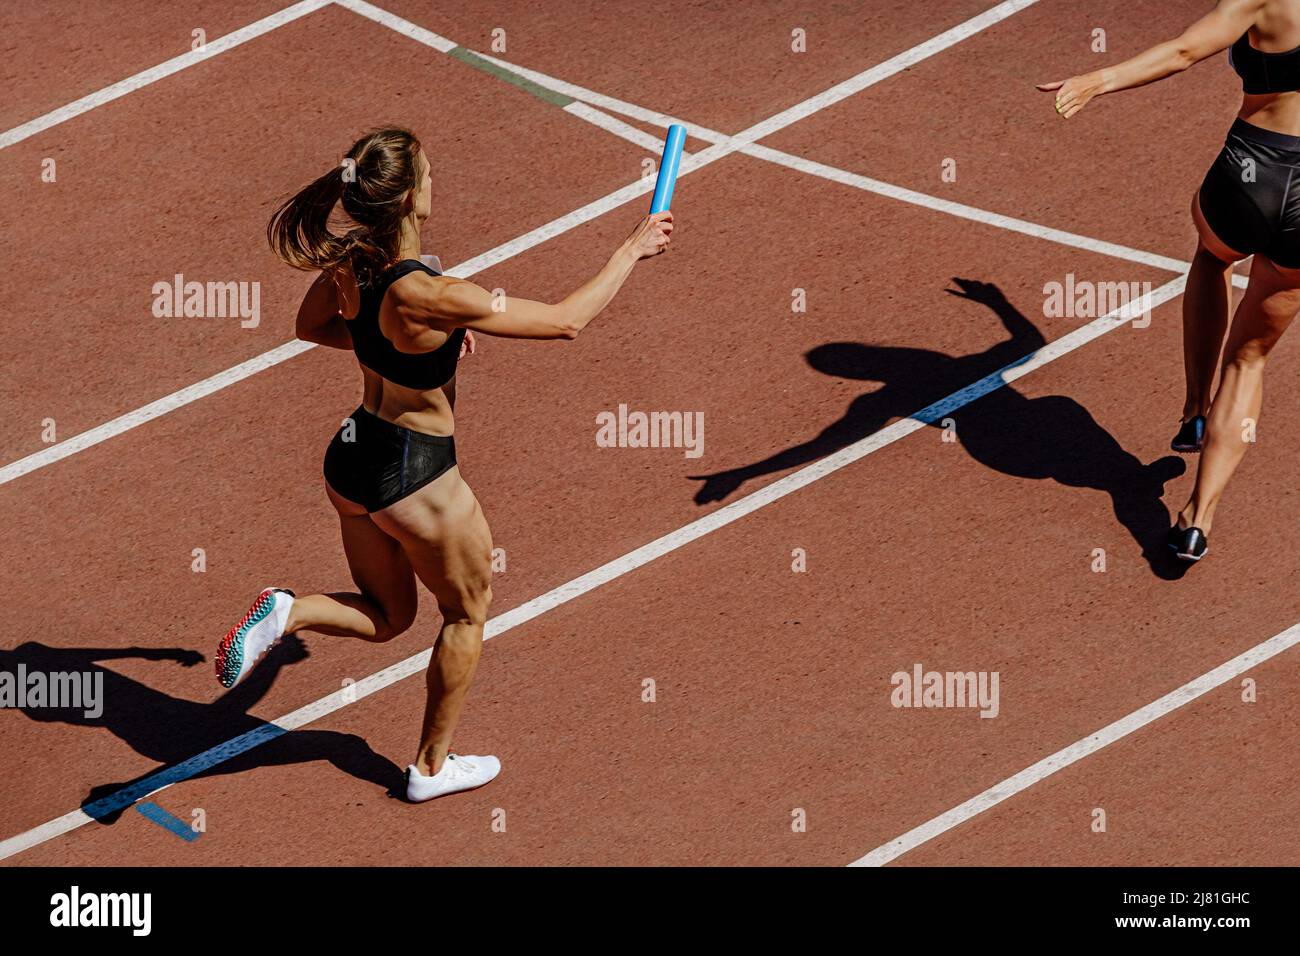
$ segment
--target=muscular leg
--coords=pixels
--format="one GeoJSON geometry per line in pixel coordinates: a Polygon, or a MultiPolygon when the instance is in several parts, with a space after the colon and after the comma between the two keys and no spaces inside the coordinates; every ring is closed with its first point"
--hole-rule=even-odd
{"type": "Polygon", "coordinates": [[[413,570],[400,542],[379,528],[362,507],[338,496],[327,486],[330,497],[338,511],[344,548],[351,573],[359,593],[337,593],[308,595],[295,600],[290,610],[286,633],[308,629],[330,635],[355,637],[374,642],[387,641],[406,631],[414,620],[418,604],[413,570]]]}
{"type": "Polygon", "coordinates": [[[418,752],[414,765],[426,777],[438,773],[451,746],[452,738],[480,656],[484,628],[491,599],[491,534],[478,502],[455,468],[422,490],[373,515],[377,524],[401,543],[419,579],[436,597],[443,620],[426,677],[427,699],[418,752]]]}
{"type": "Polygon", "coordinates": [[[1186,389],[1182,420],[1187,421],[1198,415],[1206,415],[1211,403],[1214,380],[1229,322],[1231,295],[1232,263],[1244,256],[1228,248],[1211,230],[1201,212],[1198,193],[1193,199],[1192,214],[1200,235],[1183,297],[1183,336],[1186,389]]]}
{"type": "Polygon", "coordinates": [[[1192,496],[1179,515],[1182,527],[1199,527],[1208,534],[1220,496],[1247,451],[1247,428],[1258,420],[1262,403],[1263,374],[1268,355],[1300,309],[1300,270],[1281,269],[1260,255],[1253,262],[1248,289],[1235,314],[1225,351],[1220,384],[1209,412],[1205,443],[1192,496]]]}

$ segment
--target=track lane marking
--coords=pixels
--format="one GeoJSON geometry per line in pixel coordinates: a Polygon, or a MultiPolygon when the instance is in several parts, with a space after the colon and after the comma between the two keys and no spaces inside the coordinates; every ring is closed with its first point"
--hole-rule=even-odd
{"type": "Polygon", "coordinates": [[[418,42],[447,54],[458,48],[458,44],[451,40],[364,0],[331,0],[337,5],[391,29],[418,42]]]}
{"type": "MultiPolygon", "coordinates": [[[[640,147],[656,155],[661,154],[665,144],[664,139],[658,138],[584,102],[575,100],[564,107],[564,111],[580,118],[640,147]]],[[[692,153],[682,150],[683,159],[690,157],[692,153]]]]}
{"type": "MultiPolygon", "coordinates": [[[[0,467],[0,487],[126,432],[317,347],[315,344],[295,339],[83,432],[0,467]]],[[[654,179],[634,182],[511,240],[448,269],[445,274],[459,278],[468,278],[487,268],[505,261],[593,219],[635,198],[653,191],[654,179]]],[[[721,147],[711,147],[694,155],[692,163],[683,162],[678,177],[722,157],[721,147]],[[709,150],[720,150],[710,157],[709,150]]]]}
{"type": "MultiPolygon", "coordinates": [[[[84,432],[0,467],[0,486],[123,433],[315,347],[312,343],[290,341],[226,370],[84,432]]],[[[653,178],[644,178],[450,269],[446,274],[464,279],[506,260],[653,190],[653,178]]],[[[923,48],[930,57],[1039,0],[1009,0],[878,66],[870,68],[805,102],[823,102],[819,109],[839,101],[847,89],[861,90],[925,59],[914,52],[923,48]]],[[[454,42],[362,0],[332,0],[337,4],[446,54],[459,48],[454,42]]],[[[680,178],[739,150],[753,138],[753,131],[761,127],[772,133],[781,128],[769,119],[688,157],[684,156],[679,172],[680,178]]],[[[786,126],[817,111],[802,111],[800,103],[782,113],[786,126]]],[[[330,0],[307,0],[275,16],[303,8],[298,17],[330,0]]]]}
{"type": "MultiPolygon", "coordinates": [[[[1116,722],[1037,763],[966,802],[887,843],[849,865],[854,866],[880,866],[955,827],[1077,761],[1138,730],[1300,642],[1299,623],[1116,722]]],[[[842,184],[1030,236],[1174,272],[1186,272],[1191,263],[1044,226],[938,198],[749,142],[739,148],[742,153],[842,184]]],[[[594,108],[584,118],[644,148],[654,149],[660,143],[634,127],[618,122],[593,107],[601,106],[662,127],[681,121],[699,138],[716,143],[732,142],[733,138],[693,123],[630,104],[491,57],[479,55],[505,69],[576,100],[564,107],[568,112],[585,102],[594,108]]],[[[1150,307],[1183,291],[1186,279],[1183,275],[1153,293],[1150,307]],[[1172,287],[1172,294],[1161,296],[1172,287]]],[[[827,106],[871,84],[855,88],[851,80],[823,94],[827,106]]],[[[1010,382],[1036,368],[1032,359],[996,374],[1010,382]]],[[[912,418],[932,422],[947,410],[933,411],[934,406],[912,418]]],[[[1234,274],[1232,280],[1235,287],[1244,289],[1248,279],[1234,274]]],[[[977,390],[986,379],[970,387],[977,390]]]]}
{"type": "Polygon", "coordinates": [[[942,814],[906,832],[848,865],[852,867],[882,866],[1020,793],[1037,783],[1156,721],[1300,643],[1300,622],[1141,708],[1043,759],[942,814]]]}
{"type": "Polygon", "coordinates": [[[293,5],[205,44],[201,50],[192,50],[80,98],[0,134],[0,149],[6,148],[187,68],[197,64],[331,4],[334,0],[303,0],[293,5]]]}
{"type": "MultiPolygon", "coordinates": [[[[990,393],[1046,365],[1181,294],[1187,280],[1181,275],[1146,295],[1046,345],[1027,356],[878,431],[605,564],[487,621],[483,640],[489,640],[740,519],[886,447],[990,393]]],[[[171,767],[165,768],[91,805],[89,813],[81,808],[0,842],[0,861],[74,830],[99,817],[118,810],[353,703],[427,668],[432,652],[428,648],[363,679],[171,767]]]]}
{"type": "MultiPolygon", "coordinates": [[[[1135,731],[1188,702],[1201,696],[1214,687],[1217,687],[1245,671],[1284,651],[1295,644],[1300,643],[1300,624],[1237,657],[1196,680],[1188,683],[1155,702],[1110,725],[1086,739],[1062,750],[924,825],[886,844],[851,865],[880,865],[894,859],[908,850],[942,833],[975,815],[995,805],[1059,770],[1100,749],[1109,743],[1135,731]]],[[[153,69],[145,71],[95,94],[91,94],[73,103],[54,111],[0,135],[0,149],[34,135],[42,130],[72,118],[128,93],[219,52],[223,49],[228,49],[284,23],[324,6],[329,0],[307,0],[211,43],[201,55],[182,55],[153,69]],[[282,21],[269,24],[268,22],[283,17],[282,21]]],[[[1091,246],[1081,246],[1081,248],[1092,248],[1093,251],[1103,251],[1104,254],[1115,255],[1110,249],[1103,249],[1102,247],[1113,247],[1113,245],[1095,240],[1086,240],[1086,237],[1074,237],[1072,234],[1061,234],[1056,230],[1050,230],[1048,227],[1034,226],[1034,224],[1023,224],[1019,221],[941,200],[763,147],[755,148],[752,142],[741,147],[740,150],[751,155],[763,153],[757,157],[780,163],[824,178],[888,195],[891,193],[884,190],[890,190],[894,194],[893,197],[925,206],[932,203],[942,203],[946,208],[941,210],[964,218],[978,218],[980,221],[988,221],[985,217],[997,217],[1005,223],[994,223],[1005,228],[1013,228],[1016,231],[1027,231],[1022,228],[1014,228],[1022,225],[1027,225],[1033,228],[1070,237],[1071,239],[1079,238],[1093,244],[1091,246]],[[1005,222],[1013,223],[1013,226],[1008,226],[1005,222]],[[922,200],[917,202],[918,197],[922,200]]],[[[492,629],[492,623],[498,623],[497,629],[493,633],[485,636],[485,639],[542,613],[550,607],[538,608],[532,613],[525,614],[521,620],[512,622],[506,621],[513,614],[535,603],[563,591],[619,562],[613,562],[570,583],[570,584],[549,593],[489,622],[489,630],[492,629]]],[[[255,373],[255,372],[313,346],[307,343],[287,342],[280,349],[290,348],[292,354],[276,359],[246,372],[244,374],[239,374],[241,367],[256,363],[260,360],[266,360],[279,350],[271,351],[189,388],[200,388],[223,375],[235,375],[226,385],[255,373]]],[[[581,116],[582,118],[615,132],[614,133],[650,149],[649,144],[653,144],[655,139],[626,124],[621,124],[621,129],[593,118],[593,113],[597,118],[605,116],[596,111],[583,116],[583,111],[569,108],[570,106],[582,104],[569,104],[565,110],[581,116]],[[638,134],[638,138],[635,139],[627,135],[627,130],[638,134]]],[[[329,698],[323,698],[315,703],[285,716],[277,723],[285,726],[275,728],[278,731],[271,735],[277,736],[291,728],[289,725],[300,725],[316,718],[308,716],[308,712],[315,712],[323,702],[328,701],[329,698]],[[294,720],[296,714],[299,720],[294,720]]],[[[855,89],[853,80],[847,82],[820,95],[825,102],[817,108],[823,108],[846,97],[871,84],[865,83],[855,89]]],[[[1119,258],[1128,258],[1158,267],[1172,270],[1184,264],[1177,261],[1142,253],[1140,250],[1125,250],[1142,256],[1142,259],[1130,255],[1120,255],[1119,258]]],[[[181,404],[187,404],[187,400],[155,411],[155,413],[148,412],[168,400],[165,399],[135,411],[122,418],[128,418],[132,415],[142,416],[136,424],[140,424],[181,404]]],[[[562,597],[549,606],[555,606],[620,575],[616,574],[581,588],[568,597],[562,597]]],[[[799,113],[800,107],[792,107],[785,114],[779,114],[764,123],[771,124],[774,120],[779,120],[783,115],[791,114],[793,110],[797,114],[789,123],[817,111],[814,109],[799,113]]],[[[1023,371],[1020,374],[1027,374],[1034,359],[1009,368],[1006,370],[1005,381],[1012,381],[1020,375],[1009,374],[1010,369],[1021,368],[1023,371]]],[[[11,849],[12,842],[18,838],[13,838],[0,843],[0,859],[5,858],[14,852],[21,852],[17,849],[11,849]]],[[[358,698],[372,693],[380,688],[401,679],[404,674],[385,681],[381,684],[358,695],[358,698]]],[[[401,664],[408,664],[410,661],[421,660],[418,669],[423,669],[429,658],[429,651],[416,656],[401,664]]],[[[101,437],[91,441],[86,441],[78,448],[70,449],[66,453],[58,456],[58,458],[66,457],[76,451],[103,440],[101,437]]],[[[1159,298],[1161,294],[1172,285],[1178,285],[1179,287],[1173,294],[1181,291],[1181,280],[1177,280],[1164,286],[1153,295],[1153,299],[1159,298]]],[[[59,819],[66,822],[70,818],[75,818],[79,815],[85,819],[75,825],[91,821],[85,813],[78,811],[59,819]]],[[[257,730],[243,737],[257,736],[259,738],[256,743],[251,743],[243,749],[249,749],[268,738],[266,734],[259,734],[257,730]]],[[[773,487],[773,484],[732,504],[739,505],[773,487]]],[[[1017,9],[1010,12],[1015,12],[1034,2],[1035,0],[1013,4],[1002,4],[1001,7],[1014,6],[1017,9]]],[[[90,433],[84,433],[64,444],[68,445],[80,438],[84,439],[99,429],[92,429],[90,433]]],[[[215,751],[224,751],[229,745],[244,738],[237,738],[226,745],[204,753],[211,754],[215,751]]],[[[389,668],[365,680],[371,680],[388,674],[394,668],[389,668]]],[[[644,547],[650,548],[673,537],[672,535],[660,539],[644,547]]],[[[192,765],[196,757],[173,768],[173,770],[192,765]]],[[[699,535],[693,535],[675,546],[677,547],[709,531],[702,531],[699,535]]],[[[28,831],[31,835],[60,821],[55,821],[33,831],[28,831]]],[[[224,386],[224,383],[211,388],[202,394],[208,394],[224,386]]],[[[759,136],[754,136],[755,139],[768,135],[776,129],[761,132],[759,136]]],[[[739,514],[719,524],[719,527],[732,521],[741,516],[739,514]]],[[[1234,281],[1239,285],[1244,285],[1242,277],[1234,276],[1234,281]]],[[[165,776],[165,771],[150,778],[150,781],[165,776]]],[[[795,490],[794,487],[775,497],[781,497],[795,490]]],[[[912,65],[910,61],[892,72],[897,72],[909,65],[912,65]]],[[[244,750],[237,750],[222,759],[226,759],[244,750]]],[[[355,9],[358,4],[339,3],[355,9]]],[[[720,509],[707,517],[712,517],[727,509],[720,509]]],[[[831,470],[836,470],[849,462],[844,462],[831,470]]],[[[448,52],[455,46],[453,43],[443,52],[448,52]]],[[[926,412],[919,413],[913,418],[919,419],[926,412]]],[[[762,504],[758,504],[749,510],[757,510],[762,504]]],[[[1104,331],[1110,331],[1110,327],[1096,334],[1104,334],[1104,331]]],[[[981,383],[976,383],[971,388],[978,388],[981,383]]],[[[788,476],[788,478],[795,478],[800,473],[788,476]]],[[[698,132],[702,129],[697,126],[692,127],[698,132]]],[[[816,464],[803,470],[805,471],[814,468],[816,464]]],[[[1082,341],[1072,347],[1076,348],[1084,342],[1082,341]]],[[[178,396],[188,390],[181,390],[181,393],[175,393],[178,396]]],[[[156,792],[162,786],[149,791],[156,792]]],[[[1095,336],[1088,337],[1085,341],[1089,341],[1095,336]]],[[[171,784],[168,782],[163,784],[164,787],[171,784]]],[[[53,833],[45,839],[53,838],[53,833]]],[[[763,124],[759,125],[759,129],[763,129],[763,124]]],[[[914,427],[907,431],[917,430],[914,427]]],[[[699,137],[707,139],[707,135],[699,137]]],[[[883,63],[880,69],[887,65],[883,63]]],[[[136,427],[133,424],[126,427],[136,427]]],[[[1102,323],[1105,319],[1097,320],[1102,323]]],[[[10,477],[3,480],[12,480],[10,477]]],[[[1060,241],[1058,238],[1052,241],[1060,241]]],[[[953,395],[961,395],[960,392],[953,395]]],[[[112,423],[104,423],[110,426],[112,423]]],[[[896,440],[901,434],[892,440],[896,440]]],[[[806,484],[817,478],[813,478],[806,484]]],[[[214,761],[214,764],[222,761],[214,761]]],[[[44,839],[36,842],[44,842],[44,839]]],[[[1040,238],[1047,238],[1041,235],[1040,238]]],[[[707,519],[700,519],[701,522],[707,519]]],[[[1124,247],[1114,247],[1123,249],[1124,247]]],[[[780,484],[778,481],[774,485],[780,484]]],[[[1047,362],[1041,362],[1040,365],[1047,362]]],[[[106,426],[100,426],[101,429],[106,426]]]]}
{"type": "MultiPolygon", "coordinates": [[[[905,436],[945,414],[1120,325],[1133,316],[1116,316],[1137,307],[1132,303],[1020,361],[885,429],[802,469],[487,622],[485,640],[521,624],[789,494],[905,436]],[[1065,340],[1075,338],[1077,343],[1062,350],[1065,340]]],[[[326,696],[279,719],[154,774],[90,806],[97,816],[128,805],[281,735],[426,668],[431,655],[428,649],[346,688],[326,696]]],[[[760,127],[770,133],[843,98],[849,89],[860,90],[924,58],[908,52],[812,98],[823,106],[804,110],[809,100],[778,115],[788,118],[775,124],[772,119],[700,152],[682,170],[683,175],[734,152],[760,127]]],[[[132,424],[130,413],[115,420],[92,441],[83,439],[83,449],[315,346],[292,341],[236,367],[244,372],[226,382],[218,381],[232,369],[197,384],[200,392],[183,395],[187,389],[145,407],[154,412],[132,424]]],[[[612,202],[610,208],[650,191],[651,184],[639,181],[451,270],[450,274],[467,275],[567,230],[556,224],[576,218],[567,228],[600,214],[592,208],[612,202]]],[[[94,817],[79,809],[0,843],[0,860],[89,823],[94,817]]],[[[970,21],[921,46],[932,55],[981,29],[969,29],[970,21]]],[[[1140,301],[1143,311],[1181,292],[1183,280],[1177,279],[1140,301]]],[[[54,460],[41,461],[15,473],[12,469],[40,456],[40,452],[0,470],[1,484],[54,460]]],[[[1037,0],[1012,0],[993,9],[1008,16],[1037,0]]],[[[410,35],[425,42],[438,36],[411,25],[410,35]]],[[[340,0],[341,4],[355,10],[364,0],[340,0]]],[[[991,25],[990,11],[974,19],[991,25]]]]}
{"type": "Polygon", "coordinates": [[[115,418],[0,467],[0,486],[41,468],[51,465],[236,383],[258,372],[283,362],[316,347],[313,343],[293,340],[115,418]]]}
{"type": "MultiPolygon", "coordinates": [[[[1181,274],[1190,270],[1191,263],[1139,249],[1066,231],[930,195],[755,143],[743,143],[738,150],[742,154],[845,185],[914,205],[1047,241],[1181,274]]],[[[507,72],[513,72],[539,86],[548,87],[574,101],[565,111],[574,112],[575,104],[587,104],[591,110],[590,121],[612,133],[648,149],[662,148],[662,141],[602,113],[601,109],[664,128],[679,123],[686,126],[691,136],[715,144],[731,142],[733,137],[683,118],[658,112],[486,54],[478,54],[507,72]]],[[[1245,289],[1247,277],[1233,274],[1234,287],[1245,289]]]]}

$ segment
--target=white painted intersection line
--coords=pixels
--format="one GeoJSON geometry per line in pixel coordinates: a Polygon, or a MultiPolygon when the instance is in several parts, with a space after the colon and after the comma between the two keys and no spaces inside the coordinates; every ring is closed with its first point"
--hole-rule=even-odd
{"type": "MultiPolygon", "coordinates": [[[[45,467],[213,393],[315,347],[294,340],[73,437],[63,443],[50,446],[0,468],[0,486],[45,467]]],[[[465,279],[553,238],[653,190],[654,181],[646,177],[450,269],[447,274],[465,279]]],[[[337,4],[367,17],[445,54],[457,46],[452,41],[361,0],[336,0],[337,4]]],[[[941,35],[945,42],[927,41],[919,46],[932,55],[1038,0],[1009,1],[941,35]],[[978,30],[969,26],[979,21],[978,30]]],[[[683,159],[678,176],[684,176],[742,148],[749,131],[745,131],[683,159]]],[[[875,83],[922,59],[909,51],[834,87],[834,91],[869,86],[862,78],[870,75],[875,83]]],[[[281,18],[295,11],[298,17],[321,4],[310,0],[274,15],[281,18]]],[[[785,111],[789,124],[810,114],[795,107],[785,111]]],[[[823,93],[811,98],[829,105],[839,100],[823,93]]],[[[239,40],[268,31],[286,21],[277,21],[239,40]]],[[[276,18],[269,17],[242,30],[249,31],[276,18]]],[[[759,124],[775,132],[770,120],[759,124]]]]}
{"type": "MultiPolygon", "coordinates": [[[[729,146],[740,153],[835,182],[925,208],[1043,240],[1180,274],[1191,268],[1189,262],[1050,227],[933,196],[834,167],[748,141],[749,130],[734,137],[686,120],[633,104],[487,54],[475,52],[476,56],[542,87],[574,99],[564,110],[653,153],[661,151],[663,141],[606,113],[601,108],[665,128],[677,122],[685,126],[691,136],[718,145],[729,146]]],[[[462,47],[449,38],[414,25],[363,0],[335,0],[339,3],[444,52],[462,47]]],[[[885,77],[893,73],[881,69],[889,63],[868,71],[837,87],[859,91],[869,85],[860,78],[866,75],[885,77]]],[[[1247,278],[1235,274],[1232,281],[1237,288],[1246,288],[1247,278]]],[[[905,53],[900,59],[910,66],[916,61],[905,53]]],[[[960,35],[969,35],[963,26],[953,29],[960,35]]],[[[750,129],[768,128],[769,120],[750,129]]],[[[682,168],[692,166],[688,153],[682,168]]]]}
{"type": "Polygon", "coordinates": [[[24,475],[72,456],[91,447],[216,392],[263,370],[283,362],[315,347],[314,343],[292,340],[216,374],[78,434],[8,464],[0,468],[0,486],[24,475]]]}
{"type": "MultiPolygon", "coordinates": [[[[1138,730],[1300,642],[1299,623],[1124,718],[1050,756],[940,816],[887,843],[849,865],[854,866],[880,866],[955,827],[1077,761],[1138,730]]],[[[743,153],[813,175],[960,217],[1062,244],[1171,271],[1184,273],[1189,263],[1100,240],[1096,240],[927,195],[751,143],[740,147],[743,153]]],[[[853,457],[852,461],[915,430],[1115,328],[1183,291],[1187,277],[1181,276],[1161,287],[1125,317],[1107,316],[1045,347],[1028,360],[994,374],[1000,381],[990,387],[991,376],[933,406],[732,504],[740,506],[827,463],[832,471],[849,463],[832,464],[833,460],[894,430],[895,436],[853,457]]],[[[662,143],[630,125],[621,123],[593,108],[598,105],[662,127],[681,121],[696,137],[719,144],[744,138],[745,133],[733,138],[689,122],[635,106],[494,58],[485,57],[498,65],[594,106],[584,118],[651,151],[662,143]]],[[[1247,278],[1233,274],[1234,286],[1245,287],[1247,278]]],[[[715,517],[734,506],[726,506],[708,517],[715,517]]],[[[794,485],[773,498],[795,491],[794,485]]],[[[746,133],[766,127],[761,123],[746,133]]],[[[756,503],[752,511],[768,502],[756,503]]]]}
{"type": "MultiPolygon", "coordinates": [[[[486,640],[563,604],[738,519],[915,431],[904,420],[806,467],[489,621],[485,633],[486,640]]],[[[426,650],[346,688],[326,696],[264,726],[147,777],[140,782],[99,801],[93,809],[101,816],[225,761],[426,668],[431,652],[426,650]]],[[[520,252],[624,202],[650,191],[653,185],[648,180],[632,184],[451,270],[449,274],[466,276],[520,252]]],[[[0,843],[1,860],[85,825],[94,818],[80,808],[0,843]]],[[[233,382],[308,349],[311,345],[291,342],[189,388],[201,390],[205,383],[214,383],[206,395],[231,383],[222,379],[239,369],[249,369],[233,382]],[[254,369],[249,363],[265,363],[254,369]]],[[[678,175],[684,175],[732,152],[736,148],[731,142],[710,147],[695,155],[678,175]]],[[[52,462],[36,454],[0,470],[0,484],[52,462]]],[[[107,431],[83,448],[134,427],[142,409],[106,424],[107,431]]],[[[978,398],[981,382],[989,392],[1004,383],[996,373],[957,393],[960,405],[978,398]]],[[[160,410],[142,420],[148,420],[202,396],[176,394],[153,404],[160,410]]],[[[948,411],[946,400],[918,413],[934,412],[927,422],[948,411]]],[[[1008,374],[1035,361],[1031,356],[1006,370],[1008,374]]],[[[1154,296],[1140,300],[1150,309],[1157,304],[1154,296]]],[[[412,34],[423,43],[437,36],[422,37],[416,27],[412,34]]],[[[1095,321],[1092,326],[1107,322],[1113,315],[1095,321]]]]}
{"type": "MultiPolygon", "coordinates": [[[[996,382],[986,379],[913,416],[648,545],[492,620],[487,631],[491,638],[751,512],[846,465],[1124,323],[1127,317],[1105,326],[1108,317],[1078,331],[1085,334],[1067,348],[1053,350],[1071,335],[999,374],[996,382]]],[[[857,865],[881,864],[892,859],[1093,752],[1300,642],[1298,625],[1142,709],[865,856],[857,865]]],[[[754,145],[753,141],[868,86],[877,80],[863,74],[811,100],[737,136],[740,151],[835,181],[933,208],[986,222],[997,216],[754,145]]],[[[211,43],[201,53],[185,54],[0,135],[1,149],[322,7],[329,0],[307,0],[211,43]]],[[[59,454],[18,473],[24,473],[80,450],[115,435],[313,347],[307,343],[291,342],[63,443],[59,454]]],[[[180,779],[184,779],[344,706],[342,690],[288,714],[276,722],[162,772],[119,796],[137,800],[180,779]]],[[[1,859],[91,821],[82,810],[0,843],[1,859]]],[[[349,694],[357,700],[427,667],[427,650],[361,681],[349,694]]],[[[659,146],[656,139],[595,110],[572,104],[566,110],[649,149],[659,146]]],[[[1116,246],[999,216],[998,226],[1062,241],[1114,255],[1116,246]]],[[[453,269],[453,274],[469,275],[529,247],[526,236],[453,269]]],[[[1186,264],[1131,249],[1118,256],[1176,271],[1186,264]]],[[[874,70],[883,79],[924,57],[904,55],[874,70]]],[[[1162,287],[1144,307],[1150,308],[1182,291],[1181,278],[1162,287]]],[[[407,35],[436,46],[437,36],[408,23],[407,35]]],[[[550,224],[529,234],[539,242],[566,229],[550,224]]],[[[1021,10],[1036,0],[1021,0],[990,10],[1021,10]]],[[[7,472],[22,461],[0,471],[0,484],[17,476],[7,472]]],[[[649,190],[632,185],[627,200],[649,190]]],[[[717,134],[717,143],[732,146],[733,138],[717,134]]]]}
{"type": "MultiPolygon", "coordinates": [[[[756,143],[745,143],[737,150],[742,154],[852,187],[961,218],[1063,245],[1180,274],[1189,270],[1192,263],[1111,242],[1092,238],[933,196],[817,162],[756,143]]],[[[662,141],[626,124],[619,124],[596,107],[664,128],[676,123],[684,125],[691,136],[714,144],[733,143],[736,138],[682,118],[664,114],[486,54],[477,54],[501,68],[592,107],[588,121],[654,152],[662,147],[662,141]]],[[[1245,288],[1248,280],[1245,276],[1233,275],[1235,287],[1245,288]]]]}
{"type": "MultiPolygon", "coordinates": [[[[714,133],[711,140],[725,151],[712,156],[711,161],[738,150],[757,139],[770,135],[947,49],[1034,4],[1040,0],[1005,0],[988,10],[874,67],[870,68],[733,136],[714,133]]],[[[463,48],[450,38],[429,30],[365,0],[334,0],[337,4],[444,53],[463,48]]],[[[612,117],[577,103],[564,107],[565,111],[652,151],[662,148],[662,141],[612,117]]],[[[524,78],[542,77],[487,55],[475,53],[478,58],[500,66],[524,78]]],[[[578,96],[547,76],[537,84],[587,102],[592,92],[581,90],[589,96],[578,96]]],[[[639,109],[626,115],[643,119],[650,115],[664,119],[663,115],[639,109]]],[[[694,167],[687,159],[682,166],[682,171],[694,167]]]]}
{"type": "Polygon", "coordinates": [[[6,148],[34,135],[206,60],[328,5],[333,0],[302,0],[302,1],[226,35],[206,43],[203,48],[187,52],[81,98],[0,134],[0,149],[6,148]]]}
{"type": "MultiPolygon", "coordinates": [[[[292,340],[207,378],[117,417],[79,434],[0,467],[0,486],[71,456],[216,392],[316,347],[313,343],[292,340]]],[[[466,278],[517,255],[652,190],[655,182],[639,180],[531,231],[485,252],[447,270],[447,275],[466,278]]],[[[706,149],[696,156],[697,161],[706,154],[706,149]]]]}
{"type": "Polygon", "coordinates": [[[816,96],[788,108],[738,135],[742,139],[752,142],[770,135],[906,69],[917,64],[1035,4],[1039,0],[1006,0],[994,7],[864,72],[852,77],[816,96]]]}
{"type": "Polygon", "coordinates": [[[937,837],[1107,746],[1137,731],[1300,643],[1300,624],[1296,624],[1145,706],[1043,759],[986,790],[967,801],[888,842],[848,865],[853,866],[883,866],[922,844],[937,837]]]}
{"type": "MultiPolygon", "coordinates": [[[[420,26],[400,16],[364,0],[333,0],[339,5],[407,37],[446,54],[465,49],[451,39],[420,26]]],[[[656,153],[662,149],[663,141],[581,101],[574,101],[562,107],[563,111],[656,153]]],[[[495,59],[474,52],[475,59],[495,64],[495,59]]],[[[522,71],[512,70],[518,76],[523,76],[522,71]]]]}
{"type": "MultiPolygon", "coordinates": [[[[861,72],[822,92],[780,112],[736,135],[743,142],[754,142],[833,105],[903,71],[995,25],[1038,2],[1038,0],[1005,0],[987,10],[867,70],[861,72]]],[[[364,0],[336,0],[339,4],[353,8],[363,5],[373,7],[364,0]]],[[[502,62],[485,56],[494,62],[502,62]]]]}
{"type": "MultiPolygon", "coordinates": [[[[576,100],[563,108],[565,112],[579,117],[656,155],[662,153],[664,141],[584,102],[576,100]]],[[[683,159],[689,159],[690,153],[683,151],[683,159]]]]}
{"type": "MultiPolygon", "coordinates": [[[[1036,352],[880,430],[595,569],[490,620],[484,632],[487,641],[765,507],[944,418],[959,409],[1147,313],[1182,292],[1186,277],[1178,277],[1149,294],[1056,340],[1036,352]]],[[[312,722],[427,668],[432,651],[426,649],[381,671],[170,768],[166,768],[98,802],[93,809],[98,816],[114,812],[171,785],[193,777],[281,735],[312,722]]],[[[94,817],[79,809],[0,842],[0,861],[90,823],[94,817]]]]}
{"type": "Polygon", "coordinates": [[[446,54],[457,47],[456,43],[408,20],[363,0],[333,0],[337,5],[374,21],[416,41],[446,54]]]}

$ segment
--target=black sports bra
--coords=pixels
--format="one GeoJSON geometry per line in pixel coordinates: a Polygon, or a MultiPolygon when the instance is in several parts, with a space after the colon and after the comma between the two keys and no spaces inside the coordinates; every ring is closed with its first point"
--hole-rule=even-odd
{"type": "Polygon", "coordinates": [[[1251,45],[1248,31],[1233,44],[1229,51],[1229,63],[1242,79],[1244,93],[1251,95],[1291,92],[1300,90],[1300,47],[1282,53],[1267,53],[1259,50],[1251,45]]]}
{"type": "Polygon", "coordinates": [[[414,271],[423,271],[436,277],[441,274],[415,259],[404,259],[390,267],[373,284],[360,286],[360,306],[355,317],[346,321],[352,340],[354,352],[360,364],[395,384],[412,389],[425,390],[439,387],[447,383],[455,374],[465,332],[465,328],[457,328],[443,345],[431,352],[414,354],[399,352],[383,334],[379,325],[380,308],[387,290],[395,281],[414,271]]]}

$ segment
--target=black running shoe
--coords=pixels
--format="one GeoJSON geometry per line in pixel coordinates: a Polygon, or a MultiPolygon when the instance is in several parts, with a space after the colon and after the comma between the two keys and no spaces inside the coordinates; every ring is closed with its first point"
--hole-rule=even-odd
{"type": "Polygon", "coordinates": [[[1187,421],[1182,423],[1178,432],[1171,443],[1172,450],[1182,453],[1200,452],[1203,448],[1206,425],[1206,417],[1198,415],[1187,421]]]}
{"type": "Polygon", "coordinates": [[[1208,551],[1208,538],[1201,529],[1194,527],[1186,529],[1180,529],[1176,523],[1168,532],[1167,543],[1179,559],[1189,562],[1196,562],[1202,559],[1208,551]]]}

